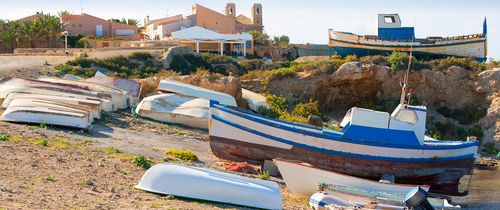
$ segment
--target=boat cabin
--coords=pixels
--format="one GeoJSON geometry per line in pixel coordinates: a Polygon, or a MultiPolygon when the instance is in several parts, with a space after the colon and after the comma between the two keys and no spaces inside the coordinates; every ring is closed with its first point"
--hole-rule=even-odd
{"type": "Polygon", "coordinates": [[[394,41],[411,41],[414,37],[414,27],[402,27],[401,19],[398,14],[378,14],[378,38],[383,40],[394,41]]]}
{"type": "Polygon", "coordinates": [[[354,140],[366,141],[370,141],[378,143],[398,144],[403,145],[418,146],[424,144],[426,116],[427,110],[425,106],[415,106],[400,104],[396,108],[391,115],[389,113],[354,107],[349,110],[343,119],[340,125],[344,134],[342,137],[354,140]]]}

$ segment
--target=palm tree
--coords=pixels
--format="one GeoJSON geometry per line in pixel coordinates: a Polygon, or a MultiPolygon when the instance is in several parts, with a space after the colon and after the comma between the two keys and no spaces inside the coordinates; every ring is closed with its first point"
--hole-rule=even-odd
{"type": "Polygon", "coordinates": [[[20,26],[18,21],[12,21],[4,22],[6,21],[1,21],[0,38],[1,42],[4,43],[5,47],[8,47],[10,51],[13,51],[17,42],[20,40],[18,40],[19,38],[20,26]]]}
{"type": "Polygon", "coordinates": [[[66,10],[62,11],[60,11],[59,10],[58,15],[61,20],[63,16],[67,15],[71,15],[72,13],[66,10]]]}
{"type": "Polygon", "coordinates": [[[39,20],[43,26],[44,34],[45,32],[45,37],[47,41],[47,45],[50,46],[55,47],[55,44],[56,40],[63,31],[63,25],[58,17],[49,15],[45,15],[43,18],[39,19],[39,20]]]}
{"type": "Polygon", "coordinates": [[[21,23],[20,31],[20,35],[26,40],[30,42],[30,46],[31,48],[35,48],[36,44],[45,34],[44,26],[43,25],[41,19],[37,19],[33,21],[25,21],[21,23]]]}
{"type": "Polygon", "coordinates": [[[121,22],[125,24],[136,26],[138,25],[140,21],[136,19],[130,19],[122,18],[121,22]]]}

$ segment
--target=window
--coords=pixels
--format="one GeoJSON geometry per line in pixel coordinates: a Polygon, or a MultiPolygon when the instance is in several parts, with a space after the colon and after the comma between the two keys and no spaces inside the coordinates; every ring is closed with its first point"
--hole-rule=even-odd
{"type": "Polygon", "coordinates": [[[256,15],[259,15],[260,13],[260,8],[256,8],[256,15]]]}
{"type": "Polygon", "coordinates": [[[395,20],[394,16],[384,16],[385,23],[395,23],[395,20]]]}
{"type": "Polygon", "coordinates": [[[246,41],[246,48],[249,49],[251,48],[251,41],[246,41]]]}
{"type": "Polygon", "coordinates": [[[396,114],[395,119],[399,121],[407,123],[414,124],[416,123],[418,119],[415,111],[414,110],[402,109],[396,114]]]}

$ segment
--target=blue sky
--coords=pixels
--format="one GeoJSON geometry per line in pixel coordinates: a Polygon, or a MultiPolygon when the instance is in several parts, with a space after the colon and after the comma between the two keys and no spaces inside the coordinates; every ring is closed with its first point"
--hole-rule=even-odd
{"type": "MultiPolygon", "coordinates": [[[[376,14],[381,13],[399,13],[404,26],[416,26],[416,37],[462,35],[482,32],[482,22],[484,17],[488,17],[488,57],[500,59],[500,1],[494,0],[421,0],[417,1],[401,0],[347,0],[310,0],[306,1],[292,0],[264,0],[256,1],[234,0],[125,0],[83,0],[84,12],[107,19],[125,17],[143,20],[146,15],[150,15],[152,19],[164,17],[168,15],[183,14],[187,15],[191,14],[191,6],[196,3],[203,5],[223,13],[225,3],[230,2],[236,3],[236,13],[250,16],[250,10],[252,3],[262,3],[263,9],[265,31],[271,35],[287,34],[293,43],[319,43],[326,44],[328,40],[328,28],[362,34],[376,34],[376,14]]],[[[0,19],[16,19],[33,14],[37,11],[54,14],[61,10],[66,10],[76,13],[80,13],[80,0],[0,0],[3,4],[0,8],[0,19]]]]}

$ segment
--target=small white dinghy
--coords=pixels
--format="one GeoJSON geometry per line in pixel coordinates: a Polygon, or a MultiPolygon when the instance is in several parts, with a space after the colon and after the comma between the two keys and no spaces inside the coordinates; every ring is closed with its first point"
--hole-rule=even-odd
{"type": "Polygon", "coordinates": [[[376,192],[382,196],[387,195],[392,196],[395,195],[402,195],[403,197],[411,190],[417,187],[420,187],[428,191],[430,186],[387,183],[370,180],[351,176],[330,171],[323,170],[302,162],[289,160],[275,159],[274,161],[283,177],[287,187],[291,192],[308,196],[310,196],[316,192],[318,188],[318,184],[323,183],[335,188],[352,188],[361,189],[367,192],[376,192]]]}
{"type": "Polygon", "coordinates": [[[249,109],[250,109],[257,112],[260,108],[269,109],[269,106],[266,100],[266,97],[260,94],[253,92],[249,90],[245,89],[242,88],[242,98],[246,100],[248,103],[248,105],[249,109]]]}
{"type": "Polygon", "coordinates": [[[133,100],[132,95],[127,92],[123,90],[118,89],[106,85],[100,84],[84,81],[69,80],[53,77],[47,77],[43,76],[38,78],[39,81],[49,82],[57,84],[69,85],[73,85],[79,87],[83,89],[87,89],[101,94],[110,95],[111,99],[118,109],[125,109],[131,106],[133,100]]]}
{"type": "Polygon", "coordinates": [[[267,209],[282,209],[282,203],[281,194],[278,184],[274,182],[245,177],[209,169],[165,163],[161,163],[153,166],[144,174],[136,188],[155,193],[172,195],[182,197],[225,203],[251,207],[267,209]]]}
{"type": "Polygon", "coordinates": [[[45,122],[46,124],[86,129],[86,130],[90,129],[92,120],[88,111],[80,110],[52,104],[48,101],[24,99],[14,99],[0,117],[0,120],[5,121],[17,122],[32,123],[40,123],[45,122]]]}
{"type": "Polygon", "coordinates": [[[118,89],[126,91],[133,96],[133,105],[136,105],[139,101],[142,84],[133,80],[126,79],[117,77],[92,77],[90,78],[84,80],[84,81],[110,86],[115,88],[118,89]]]}
{"type": "Polygon", "coordinates": [[[208,129],[209,117],[209,101],[202,98],[198,98],[172,93],[162,94],[146,97],[139,103],[135,111],[140,116],[149,118],[158,121],[184,125],[197,128],[208,129]]]}
{"type": "Polygon", "coordinates": [[[83,98],[79,98],[68,96],[62,96],[43,94],[18,93],[9,93],[2,103],[2,108],[7,109],[13,99],[34,99],[51,101],[60,105],[86,110],[90,112],[92,117],[96,119],[100,119],[101,111],[102,109],[100,100],[96,98],[94,99],[89,98],[87,99],[83,98]]]}
{"type": "Polygon", "coordinates": [[[159,90],[176,93],[194,97],[217,101],[221,104],[237,107],[236,100],[232,96],[227,94],[207,89],[192,85],[172,80],[167,79],[161,81],[158,86],[159,90]]]}

